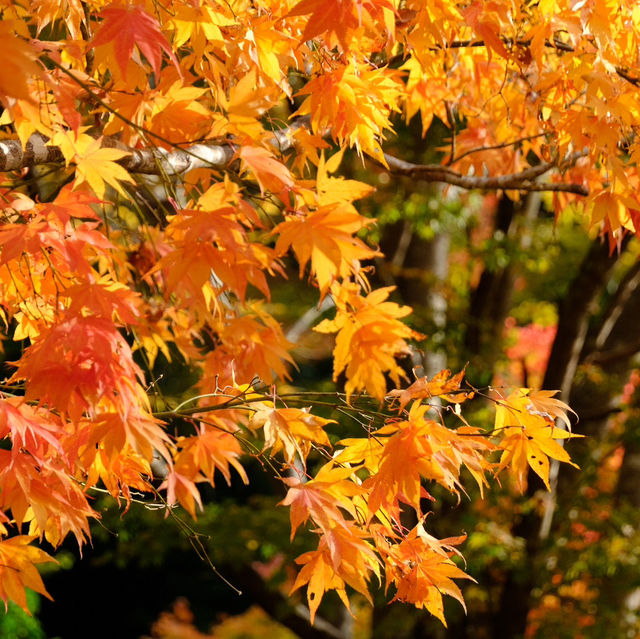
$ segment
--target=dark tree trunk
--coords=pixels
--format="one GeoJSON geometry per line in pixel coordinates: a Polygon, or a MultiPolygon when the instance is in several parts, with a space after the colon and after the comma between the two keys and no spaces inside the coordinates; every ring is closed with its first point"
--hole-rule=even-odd
{"type": "MultiPolygon", "coordinates": [[[[465,340],[465,348],[472,357],[476,356],[480,363],[476,368],[485,375],[493,376],[493,364],[498,356],[506,317],[510,306],[512,291],[512,267],[508,264],[505,268],[499,269],[484,268],[477,286],[471,295],[465,340]]],[[[516,211],[514,202],[504,195],[499,202],[495,220],[494,235],[499,232],[504,238],[508,237],[514,222],[516,211]]],[[[491,381],[489,376],[486,383],[491,381]]]]}
{"type": "MultiPolygon", "coordinates": [[[[561,389],[563,400],[568,401],[574,377],[587,336],[589,319],[618,259],[618,255],[610,255],[608,245],[596,241],[591,246],[580,268],[559,308],[558,330],[553,345],[542,388],[552,390],[561,389]]],[[[537,514],[533,513],[522,518],[513,529],[513,534],[524,539],[526,548],[527,564],[520,573],[513,571],[508,574],[495,620],[494,639],[521,639],[524,635],[531,603],[531,591],[535,581],[535,561],[541,545],[540,541],[542,520],[537,514]]],[[[536,475],[530,472],[528,496],[532,497],[542,486],[536,475]]],[[[546,507],[553,511],[555,504],[554,496],[550,495],[546,507]]]]}

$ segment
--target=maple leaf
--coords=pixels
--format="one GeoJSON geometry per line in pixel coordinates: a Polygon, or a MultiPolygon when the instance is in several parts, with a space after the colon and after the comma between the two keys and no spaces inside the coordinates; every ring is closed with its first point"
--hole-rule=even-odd
{"type": "Polygon", "coordinates": [[[501,27],[502,20],[497,10],[498,6],[493,3],[482,0],[477,0],[461,12],[465,19],[478,35],[482,39],[486,42],[489,47],[503,57],[510,57],[501,39],[501,27]]]}
{"type": "Polygon", "coordinates": [[[354,471],[349,468],[337,467],[330,463],[324,465],[312,480],[304,482],[298,477],[289,477],[283,478],[284,483],[290,487],[286,496],[278,505],[290,506],[291,532],[292,541],[299,526],[312,517],[315,524],[323,530],[328,530],[337,525],[346,526],[347,522],[339,509],[343,509],[353,517],[356,517],[356,508],[351,498],[362,493],[363,489],[351,480],[354,471]]]}
{"type": "Polygon", "coordinates": [[[265,381],[274,381],[278,379],[289,379],[288,364],[295,363],[288,350],[293,346],[286,338],[279,323],[257,305],[253,305],[254,313],[236,317],[229,317],[217,324],[221,342],[220,347],[207,354],[204,364],[204,371],[211,379],[218,378],[221,383],[232,384],[234,380],[240,383],[250,383],[256,376],[265,381]],[[242,357],[238,358],[237,353],[242,353],[242,357]]]}
{"type": "Polygon", "coordinates": [[[430,406],[414,403],[406,421],[389,423],[374,433],[383,445],[379,467],[363,484],[370,492],[367,506],[372,517],[380,507],[393,513],[398,512],[398,500],[410,504],[419,514],[421,498],[429,496],[421,485],[421,478],[438,482],[454,494],[462,490],[460,475],[463,465],[472,474],[482,492],[487,483],[484,473],[492,468],[485,455],[495,447],[482,436],[482,432],[467,425],[454,430],[425,417],[430,406]]]}
{"type": "Polygon", "coordinates": [[[368,500],[369,518],[373,517],[381,509],[390,512],[395,517],[399,517],[399,501],[403,501],[414,508],[416,512],[420,512],[420,500],[430,496],[421,484],[421,476],[445,482],[444,472],[437,463],[431,461],[433,450],[429,442],[415,426],[408,425],[404,428],[400,428],[396,435],[385,440],[379,470],[364,482],[364,487],[369,493],[368,500]]]}
{"type": "MultiPolygon", "coordinates": [[[[317,36],[326,32],[329,36],[334,35],[344,49],[348,49],[351,41],[350,36],[360,23],[356,10],[355,2],[351,0],[336,0],[332,1],[316,0],[302,0],[292,10],[289,15],[294,16],[311,14],[302,36],[304,40],[310,40],[317,36]]],[[[331,47],[332,40],[328,39],[331,47]]]]}
{"type": "Polygon", "coordinates": [[[337,332],[336,343],[334,350],[334,380],[338,377],[342,371],[346,369],[347,382],[345,388],[348,399],[355,390],[366,390],[373,396],[382,400],[386,393],[386,382],[383,374],[388,373],[397,386],[405,374],[396,362],[395,356],[408,353],[408,345],[405,340],[411,338],[418,339],[423,337],[398,320],[411,312],[410,308],[385,301],[394,287],[381,288],[370,293],[365,297],[361,297],[359,286],[349,283],[340,287],[334,283],[332,291],[337,311],[335,320],[324,320],[313,329],[324,334],[337,332]]]}
{"type": "Polygon", "coordinates": [[[201,497],[197,487],[191,479],[173,469],[159,488],[167,490],[167,504],[172,505],[178,502],[184,507],[191,516],[195,519],[196,515],[196,504],[200,510],[203,507],[201,497]]]}
{"type": "Polygon", "coordinates": [[[527,474],[529,466],[541,478],[549,491],[549,458],[568,463],[577,468],[564,448],[557,441],[581,436],[569,432],[555,425],[554,418],[562,419],[569,425],[567,413],[569,409],[562,401],[551,398],[558,391],[540,391],[531,400],[527,389],[520,389],[499,402],[496,408],[496,416],[495,429],[503,438],[500,444],[503,451],[496,474],[509,466],[519,490],[524,491],[527,485],[527,474]]]}
{"type": "Polygon", "coordinates": [[[127,171],[115,162],[127,156],[128,152],[102,147],[100,140],[93,140],[90,144],[83,148],[78,149],[79,151],[74,158],[77,170],[76,186],[86,182],[98,197],[104,198],[108,186],[110,186],[125,198],[126,194],[120,183],[124,182],[133,183],[133,180],[127,171]]]}
{"type": "Polygon", "coordinates": [[[27,350],[18,364],[18,368],[12,379],[30,379],[25,397],[47,403],[72,416],[75,421],[79,420],[84,410],[94,409],[110,400],[118,405],[123,412],[127,412],[126,400],[136,404],[137,399],[132,391],[132,386],[143,374],[133,361],[129,346],[110,320],[96,317],[74,317],[57,324],[43,332],[27,350]]]}
{"type": "Polygon", "coordinates": [[[111,319],[115,317],[121,322],[133,325],[138,323],[138,295],[120,282],[113,282],[106,276],[95,282],[86,281],[67,288],[64,294],[70,298],[68,310],[71,316],[91,313],[93,316],[111,319]]]}
{"type": "Polygon", "coordinates": [[[352,466],[361,466],[372,474],[376,473],[380,467],[380,463],[384,450],[384,445],[380,438],[369,437],[367,438],[352,438],[340,440],[337,445],[345,447],[341,450],[336,451],[335,459],[343,464],[348,464],[352,466]]]}
{"type": "Polygon", "coordinates": [[[387,587],[394,585],[396,589],[394,600],[410,602],[419,608],[425,608],[446,626],[442,595],[448,595],[458,600],[466,611],[463,596],[453,579],[473,579],[456,566],[443,548],[448,545],[460,543],[465,537],[439,541],[423,532],[422,526],[418,525],[411,530],[399,544],[387,546],[384,550],[387,587]]]}
{"type": "MultiPolygon", "coordinates": [[[[316,185],[318,196],[318,202],[319,206],[325,206],[342,203],[350,203],[355,200],[370,196],[375,190],[375,188],[365,183],[341,177],[330,177],[330,174],[336,172],[344,155],[344,149],[334,154],[329,160],[325,162],[324,152],[320,155],[318,165],[316,185]]],[[[376,220],[368,220],[367,223],[371,223],[376,220]]]]}
{"type": "Polygon", "coordinates": [[[292,175],[284,164],[276,159],[268,150],[261,147],[243,146],[240,151],[239,155],[243,162],[253,174],[258,182],[262,194],[267,190],[279,196],[282,201],[287,202],[287,193],[295,187],[292,175]]]}
{"type": "Polygon", "coordinates": [[[227,483],[231,483],[230,465],[236,470],[244,483],[248,485],[248,478],[244,469],[236,458],[243,452],[237,440],[231,433],[218,430],[202,425],[199,433],[195,436],[180,439],[175,443],[180,449],[175,458],[174,465],[176,470],[179,474],[195,480],[201,472],[211,485],[214,485],[214,474],[216,470],[220,471],[227,483]]]}
{"type": "Polygon", "coordinates": [[[307,597],[311,623],[314,623],[316,613],[324,595],[327,591],[334,590],[346,606],[349,607],[349,601],[346,593],[344,580],[336,572],[328,552],[324,548],[305,553],[297,558],[296,563],[303,565],[289,594],[307,584],[307,597]]]}
{"type": "MultiPolygon", "coordinates": [[[[197,101],[206,91],[193,86],[185,86],[184,80],[177,80],[172,84],[161,94],[154,95],[150,116],[151,120],[147,127],[152,131],[170,142],[182,143],[197,140],[205,137],[211,127],[212,121],[211,112],[203,105],[197,101]]],[[[167,144],[161,141],[162,146],[172,148],[167,144]]]]}
{"type": "Polygon", "coordinates": [[[317,550],[305,553],[295,560],[303,566],[298,575],[290,592],[293,592],[307,583],[307,596],[312,624],[319,604],[327,590],[335,590],[348,609],[349,603],[345,588],[346,583],[371,601],[366,581],[371,572],[379,577],[379,561],[370,544],[364,539],[365,533],[358,529],[353,522],[348,522],[347,527],[337,526],[322,534],[317,550]]]}
{"type": "Polygon", "coordinates": [[[29,588],[51,600],[52,598],[45,588],[41,578],[35,565],[41,563],[53,562],[57,564],[56,560],[40,549],[30,545],[35,536],[18,535],[7,539],[0,540],[0,598],[5,602],[5,611],[9,600],[16,602],[26,613],[30,615],[27,604],[25,588],[29,588]]]}
{"type": "Polygon", "coordinates": [[[311,14],[302,36],[302,40],[311,40],[319,35],[324,34],[329,48],[333,48],[338,42],[345,51],[349,49],[356,33],[362,25],[380,32],[386,31],[388,37],[392,38],[395,30],[394,17],[395,10],[394,5],[390,0],[370,0],[363,2],[356,0],[302,0],[290,11],[289,16],[295,16],[311,14]]]}
{"type": "Polygon", "coordinates": [[[530,390],[527,394],[528,402],[527,407],[528,413],[538,414],[540,417],[563,421],[569,430],[571,430],[571,425],[568,414],[571,413],[577,418],[577,414],[565,403],[553,397],[558,393],[558,391],[534,390],[530,390]]]}
{"type": "Polygon", "coordinates": [[[353,64],[349,64],[319,76],[309,81],[298,94],[308,96],[301,105],[295,115],[303,115],[310,114],[313,133],[319,133],[330,129],[332,137],[341,144],[346,141],[361,154],[365,152],[384,164],[385,162],[380,144],[386,130],[391,129],[390,114],[399,109],[397,105],[401,84],[399,78],[399,72],[385,68],[375,69],[353,64]]]}
{"type": "Polygon", "coordinates": [[[400,413],[410,401],[435,397],[454,403],[459,403],[472,398],[474,394],[473,392],[454,392],[459,390],[465,371],[461,371],[452,377],[450,370],[446,369],[436,374],[430,381],[426,376],[419,378],[406,389],[395,389],[389,392],[387,396],[393,400],[397,399],[399,407],[400,413]]]}
{"type": "Polygon", "coordinates": [[[125,387],[123,394],[129,391],[129,396],[123,399],[123,404],[128,405],[128,414],[123,414],[113,411],[98,413],[88,426],[88,432],[86,436],[87,447],[102,448],[110,460],[117,458],[122,450],[128,447],[148,462],[152,461],[154,455],[159,455],[167,464],[171,465],[171,455],[167,447],[170,441],[168,434],[162,427],[162,423],[146,412],[140,407],[132,404],[137,399],[143,400],[147,397],[136,397],[125,387]]]}
{"type": "Polygon", "coordinates": [[[68,534],[74,534],[80,547],[89,535],[88,518],[98,516],[88,504],[86,496],[75,478],[69,474],[69,467],[59,458],[40,456],[40,465],[34,465],[32,455],[20,450],[17,454],[4,450],[0,450],[0,507],[6,510],[11,509],[13,519],[18,526],[28,523],[31,534],[46,538],[46,540],[56,548],[68,534]]]}
{"type": "Polygon", "coordinates": [[[193,6],[181,4],[175,10],[174,16],[168,21],[175,29],[175,34],[173,38],[173,43],[176,50],[188,41],[195,50],[204,53],[206,46],[210,41],[223,43],[224,39],[221,28],[235,24],[230,7],[227,16],[222,5],[211,6],[193,6]]]}
{"type": "Polygon", "coordinates": [[[112,43],[114,48],[115,58],[123,77],[127,76],[127,67],[135,46],[144,55],[151,65],[156,76],[159,76],[163,50],[178,69],[179,67],[177,60],[170,45],[164,36],[156,19],[149,15],[141,5],[133,5],[110,4],[101,11],[100,15],[102,22],[91,43],[92,48],[107,44],[112,43]]]}
{"type": "Polygon", "coordinates": [[[174,250],[166,253],[152,269],[149,275],[161,270],[166,278],[167,289],[192,303],[193,298],[203,301],[208,311],[215,302],[211,294],[213,270],[216,279],[243,301],[248,284],[252,284],[268,298],[269,292],[265,271],[272,274],[281,269],[273,250],[257,242],[249,242],[242,225],[252,227],[251,216],[247,211],[248,205],[234,194],[226,193],[226,185],[220,185],[223,194],[216,203],[213,196],[209,197],[211,207],[203,211],[181,210],[173,219],[166,232],[167,238],[173,242],[174,250]]]}
{"type": "Polygon", "coordinates": [[[115,162],[127,156],[129,152],[116,149],[103,147],[101,138],[95,139],[82,131],[73,136],[67,132],[61,132],[54,137],[54,142],[58,144],[67,161],[73,161],[76,166],[76,177],[74,188],[86,182],[100,199],[104,199],[107,186],[114,188],[121,196],[126,197],[126,193],[119,182],[133,183],[133,179],[125,169],[115,162]]]}
{"type": "Polygon", "coordinates": [[[353,272],[355,264],[362,260],[373,258],[381,253],[368,247],[358,238],[352,237],[355,233],[369,225],[373,221],[362,217],[348,202],[324,207],[304,215],[292,216],[274,228],[273,234],[277,234],[276,252],[281,254],[292,248],[300,266],[301,276],[307,263],[311,260],[311,269],[316,278],[322,297],[326,292],[336,277],[346,277],[353,272]]]}
{"type": "Polygon", "coordinates": [[[99,448],[94,451],[85,450],[81,458],[83,465],[88,468],[85,491],[101,482],[114,499],[120,504],[120,499],[124,497],[127,510],[132,502],[132,489],[139,492],[152,492],[154,489],[147,480],[152,474],[149,462],[140,455],[130,446],[125,445],[117,455],[113,455],[112,451],[108,451],[103,448],[99,448]],[[89,461],[94,452],[93,460],[89,461]]]}
{"type": "Polygon", "coordinates": [[[219,99],[223,107],[227,110],[230,132],[236,132],[251,139],[259,139],[265,131],[259,119],[265,112],[277,102],[277,89],[272,86],[262,86],[258,79],[259,75],[257,69],[252,69],[237,80],[236,84],[230,88],[228,101],[224,95],[220,95],[219,99]]]}
{"type": "Polygon", "coordinates": [[[52,81],[54,94],[56,98],[56,104],[61,116],[75,134],[80,130],[82,123],[82,117],[77,107],[78,102],[84,97],[84,89],[74,82],[67,76],[57,72],[54,82],[52,81]]]}
{"type": "Polygon", "coordinates": [[[311,444],[330,445],[328,438],[323,429],[326,424],[335,422],[335,420],[325,419],[311,414],[308,409],[285,408],[279,409],[266,406],[256,411],[248,424],[252,429],[263,428],[265,441],[264,450],[271,448],[272,456],[283,449],[286,462],[292,463],[297,459],[305,460],[311,444]]]}
{"type": "Polygon", "coordinates": [[[98,205],[102,202],[89,193],[81,191],[74,191],[70,185],[65,185],[59,192],[54,201],[45,203],[37,204],[36,209],[45,217],[54,216],[66,225],[72,218],[95,220],[99,219],[92,205],[98,205]]]}
{"type": "Polygon", "coordinates": [[[39,411],[24,403],[18,398],[7,397],[0,399],[0,439],[10,435],[13,444],[12,455],[16,455],[19,450],[26,450],[37,459],[41,459],[48,447],[63,455],[61,435],[65,432],[55,416],[45,411],[39,411]]]}
{"type": "Polygon", "coordinates": [[[39,76],[42,70],[36,62],[36,51],[30,44],[23,39],[16,36],[13,21],[0,20],[0,38],[3,43],[3,61],[0,67],[0,98],[6,106],[8,98],[16,98],[26,100],[32,100],[30,88],[30,79],[39,76]]]}
{"type": "Polygon", "coordinates": [[[38,34],[46,26],[52,24],[59,19],[64,21],[72,39],[77,40],[82,39],[81,23],[86,19],[82,6],[78,0],[34,0],[30,4],[30,8],[38,26],[38,34]]]}
{"type": "Polygon", "coordinates": [[[249,57],[269,79],[279,85],[282,90],[287,96],[291,97],[291,89],[287,80],[285,70],[288,66],[292,67],[299,63],[299,57],[295,55],[297,41],[287,30],[282,28],[282,23],[278,20],[269,19],[266,15],[252,21],[250,29],[246,32],[246,41],[255,44],[249,50],[249,57]]]}

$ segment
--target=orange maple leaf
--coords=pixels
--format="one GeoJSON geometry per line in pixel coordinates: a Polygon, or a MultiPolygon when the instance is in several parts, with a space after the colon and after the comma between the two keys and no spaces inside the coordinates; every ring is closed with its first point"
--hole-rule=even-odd
{"type": "Polygon", "coordinates": [[[244,469],[237,459],[242,450],[238,441],[232,434],[202,425],[196,436],[181,438],[177,441],[177,446],[181,448],[175,459],[174,465],[177,472],[196,481],[201,474],[208,480],[210,484],[214,486],[214,473],[218,469],[229,485],[231,481],[230,465],[236,470],[245,484],[249,481],[244,469]]]}
{"type": "Polygon", "coordinates": [[[409,504],[419,513],[421,498],[429,497],[421,484],[421,478],[437,482],[455,494],[462,490],[460,475],[463,466],[467,468],[476,481],[481,491],[486,484],[485,472],[493,467],[485,458],[487,452],[495,447],[483,437],[480,431],[469,426],[464,426],[458,429],[452,429],[424,417],[430,406],[414,403],[407,420],[389,423],[372,434],[383,446],[379,467],[364,483],[364,487],[371,491],[368,501],[370,517],[380,508],[397,513],[399,500],[409,504]]]}
{"type": "Polygon", "coordinates": [[[323,207],[306,215],[293,216],[278,225],[272,232],[279,235],[276,245],[276,252],[282,254],[292,247],[300,266],[301,276],[307,263],[311,259],[311,269],[316,278],[322,295],[324,295],[335,278],[348,276],[359,261],[379,256],[379,252],[367,246],[353,235],[373,222],[363,217],[348,202],[323,207]]]}
{"type": "Polygon", "coordinates": [[[296,559],[296,563],[303,565],[290,592],[292,592],[308,583],[307,596],[312,624],[319,605],[326,591],[335,590],[347,608],[349,608],[349,602],[345,589],[346,583],[371,601],[366,580],[371,573],[379,577],[379,561],[371,545],[364,539],[365,535],[353,522],[347,522],[347,527],[337,526],[322,534],[317,550],[305,553],[296,559]]]}
{"type": "Polygon", "coordinates": [[[0,21],[0,39],[3,44],[3,58],[0,67],[0,97],[4,102],[8,97],[26,100],[32,100],[29,88],[29,82],[31,78],[40,74],[42,70],[36,62],[36,50],[24,40],[16,36],[12,21],[0,21]]]}
{"type": "Polygon", "coordinates": [[[133,361],[130,348],[110,319],[80,316],[61,321],[45,331],[25,352],[18,364],[18,369],[11,380],[28,379],[26,397],[48,404],[69,415],[76,421],[80,420],[83,410],[93,410],[110,402],[117,405],[122,414],[127,413],[138,404],[138,398],[133,390],[137,379],[142,379],[142,372],[133,361]]]}
{"type": "Polygon", "coordinates": [[[397,399],[400,413],[410,401],[418,399],[428,399],[433,397],[437,397],[453,403],[459,403],[472,398],[474,393],[472,392],[454,392],[459,390],[465,371],[461,371],[455,375],[451,377],[451,370],[445,369],[436,374],[430,381],[426,376],[419,378],[406,389],[395,389],[389,392],[387,396],[393,400],[397,399]]]}
{"type": "Polygon", "coordinates": [[[174,470],[168,474],[166,479],[160,487],[160,489],[166,489],[167,493],[166,501],[170,506],[178,502],[185,508],[194,519],[196,516],[196,504],[201,511],[203,506],[199,491],[193,480],[174,470]]]}
{"type": "Polygon", "coordinates": [[[38,410],[27,404],[21,398],[11,397],[4,397],[0,394],[0,439],[10,436],[13,444],[11,452],[14,457],[21,450],[27,451],[37,460],[50,449],[64,455],[60,439],[64,431],[57,417],[48,411],[38,410]]]}
{"type": "Polygon", "coordinates": [[[293,178],[287,167],[273,156],[267,149],[261,147],[249,146],[243,146],[240,150],[239,155],[246,166],[254,175],[260,187],[261,194],[264,194],[265,190],[278,195],[283,202],[288,203],[287,193],[292,190],[295,186],[293,178]]]}
{"type": "Polygon", "coordinates": [[[329,129],[332,137],[342,145],[345,141],[360,154],[366,152],[384,165],[385,161],[380,144],[386,130],[392,130],[390,119],[392,111],[399,111],[398,102],[401,90],[400,72],[386,68],[374,69],[367,66],[351,63],[310,80],[297,95],[308,95],[295,115],[310,115],[313,133],[323,133],[329,129]]]}
{"type": "Polygon", "coordinates": [[[101,204],[102,202],[88,192],[82,191],[74,191],[70,184],[66,184],[59,192],[54,201],[45,203],[40,203],[36,205],[36,209],[46,218],[53,215],[65,225],[72,218],[77,218],[95,220],[100,220],[91,205],[101,204]]]}
{"type": "Polygon", "coordinates": [[[287,477],[282,480],[290,487],[286,496],[278,505],[290,506],[291,530],[292,540],[298,527],[310,518],[323,530],[328,530],[337,525],[347,526],[346,521],[339,509],[343,509],[353,517],[356,517],[356,507],[350,498],[363,492],[363,488],[350,480],[354,471],[349,468],[335,466],[330,462],[321,468],[314,478],[304,483],[299,477],[287,477]]]}
{"type": "Polygon", "coordinates": [[[452,579],[473,579],[456,566],[450,558],[452,552],[445,550],[463,541],[465,537],[438,540],[425,533],[420,524],[411,530],[399,544],[386,546],[382,553],[385,560],[385,571],[387,586],[394,585],[396,589],[394,600],[409,602],[420,608],[425,608],[446,626],[442,595],[448,595],[458,600],[466,611],[463,596],[459,588],[452,579]]]}
{"type": "Polygon", "coordinates": [[[8,600],[15,601],[26,613],[31,614],[27,606],[25,588],[28,588],[48,598],[52,599],[46,590],[35,564],[51,562],[57,563],[56,560],[39,548],[29,545],[34,538],[33,536],[19,535],[14,537],[0,541],[0,598],[4,601],[6,610],[8,600]]]}
{"type": "Polygon", "coordinates": [[[39,465],[34,465],[34,458],[23,450],[15,454],[9,451],[0,450],[0,508],[6,510],[11,509],[13,518],[18,526],[28,522],[31,534],[43,536],[54,546],[58,546],[69,533],[74,534],[80,547],[89,535],[88,518],[98,516],[91,508],[81,487],[60,459],[45,458],[41,456],[39,465]]]}
{"type": "Polygon", "coordinates": [[[279,323],[257,305],[253,305],[254,314],[227,318],[216,325],[221,343],[219,347],[207,354],[204,365],[205,375],[210,375],[210,379],[217,379],[220,384],[232,384],[234,379],[240,384],[249,383],[257,376],[266,383],[280,379],[289,379],[288,364],[295,364],[288,351],[293,346],[286,338],[279,323]],[[243,353],[240,358],[237,353],[243,353]]]}
{"type": "Polygon", "coordinates": [[[364,25],[380,34],[386,31],[387,35],[392,38],[395,30],[394,16],[395,12],[393,3],[389,0],[302,0],[290,11],[289,16],[299,16],[311,14],[302,36],[302,41],[311,40],[319,35],[325,35],[328,46],[332,49],[338,42],[345,51],[349,49],[356,31],[364,25]]]}

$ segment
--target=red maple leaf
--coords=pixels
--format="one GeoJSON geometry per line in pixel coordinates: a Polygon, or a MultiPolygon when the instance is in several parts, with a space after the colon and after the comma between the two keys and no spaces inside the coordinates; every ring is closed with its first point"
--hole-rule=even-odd
{"type": "Polygon", "coordinates": [[[169,43],[163,34],[157,21],[140,6],[132,6],[111,4],[102,11],[100,15],[103,21],[90,46],[95,47],[109,43],[113,44],[116,60],[124,77],[126,77],[126,69],[133,52],[135,45],[146,58],[152,67],[157,77],[159,73],[163,51],[167,54],[174,64],[178,67],[177,61],[169,43]]]}

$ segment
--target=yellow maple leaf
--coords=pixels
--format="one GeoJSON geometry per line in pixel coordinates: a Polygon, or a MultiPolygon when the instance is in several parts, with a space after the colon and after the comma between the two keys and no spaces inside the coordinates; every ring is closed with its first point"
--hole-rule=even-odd
{"type": "Polygon", "coordinates": [[[364,533],[357,528],[353,522],[346,522],[345,526],[337,525],[322,535],[317,550],[305,553],[296,559],[296,563],[303,565],[290,592],[307,584],[307,596],[312,624],[319,605],[326,591],[335,590],[347,608],[349,608],[349,602],[345,589],[346,583],[371,601],[366,580],[371,572],[379,577],[379,562],[371,545],[364,538],[364,533]]]}
{"type": "Polygon", "coordinates": [[[316,184],[318,196],[318,204],[322,206],[341,203],[349,203],[368,196],[374,192],[375,188],[368,184],[354,180],[346,179],[342,177],[330,177],[329,173],[334,173],[338,168],[344,154],[344,148],[333,155],[329,160],[325,162],[324,154],[320,155],[316,184]]]}
{"type": "Polygon", "coordinates": [[[380,288],[363,297],[360,293],[360,287],[352,282],[341,286],[334,282],[332,291],[337,311],[335,319],[323,321],[313,329],[322,333],[337,333],[334,351],[334,380],[346,369],[347,382],[345,388],[348,399],[354,392],[364,390],[382,401],[386,393],[385,372],[397,386],[406,375],[394,358],[410,351],[406,339],[419,339],[424,337],[398,320],[411,313],[412,308],[386,301],[394,287],[380,288]]]}
{"type": "Polygon", "coordinates": [[[74,188],[86,183],[95,193],[99,198],[104,198],[108,186],[113,187],[122,197],[128,197],[120,182],[134,183],[134,181],[127,171],[115,162],[127,156],[129,152],[102,146],[102,138],[94,138],[86,134],[82,129],[76,134],[65,131],[60,132],[53,137],[52,143],[59,146],[67,162],[73,162],[76,166],[76,177],[74,188]]]}
{"type": "Polygon", "coordinates": [[[549,458],[568,463],[577,468],[562,445],[556,441],[580,436],[569,432],[557,426],[554,419],[568,422],[567,413],[569,407],[559,400],[555,400],[550,396],[555,392],[541,391],[530,398],[528,389],[519,389],[504,399],[499,400],[496,410],[495,432],[503,437],[500,446],[503,451],[496,473],[509,467],[519,490],[524,491],[527,485],[527,475],[529,466],[541,478],[549,491],[549,458]]]}
{"type": "Polygon", "coordinates": [[[130,154],[126,152],[111,148],[102,148],[99,140],[95,140],[75,157],[76,169],[76,186],[86,181],[99,198],[104,198],[108,185],[124,197],[128,196],[122,187],[121,182],[134,182],[128,172],[115,162],[130,154]]]}
{"type": "Polygon", "coordinates": [[[279,409],[265,406],[258,409],[249,423],[250,427],[256,429],[263,426],[265,440],[264,449],[271,448],[272,456],[283,449],[286,462],[293,463],[297,457],[302,461],[306,458],[312,443],[329,446],[330,442],[322,427],[329,423],[335,423],[335,420],[325,419],[311,414],[308,409],[287,408],[279,409]]]}

